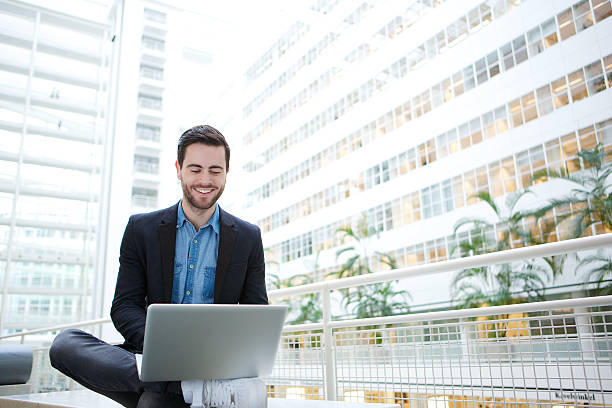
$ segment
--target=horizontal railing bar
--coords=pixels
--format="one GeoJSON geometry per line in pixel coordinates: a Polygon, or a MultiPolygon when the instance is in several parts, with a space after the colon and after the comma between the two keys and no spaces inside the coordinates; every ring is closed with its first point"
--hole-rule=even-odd
{"type": "Polygon", "coordinates": [[[425,320],[429,321],[451,319],[455,319],[527,312],[559,310],[569,308],[575,308],[605,306],[612,305],[612,295],[604,296],[590,297],[537,302],[475,308],[411,314],[396,315],[392,316],[334,321],[330,322],[330,328],[338,328],[405,323],[425,320]]]}
{"type": "Polygon", "coordinates": [[[573,239],[563,241],[512,249],[490,253],[420,265],[346,278],[325,281],[268,291],[268,297],[275,299],[290,296],[307,294],[325,290],[332,290],[343,289],[373,283],[377,283],[406,278],[439,273],[489,265],[562,254],[582,250],[595,249],[612,245],[612,233],[573,239]]]}
{"type": "MultiPolygon", "coordinates": [[[[327,290],[334,290],[404,278],[494,264],[555,255],[582,250],[595,249],[612,245],[612,233],[513,249],[463,258],[461,258],[364,275],[268,291],[268,298],[275,299],[296,295],[300,295],[327,290]]],[[[410,322],[420,320],[436,320],[450,318],[472,317],[512,312],[533,311],[534,306],[547,307],[551,310],[567,307],[589,307],[595,305],[612,305],[612,296],[572,299],[480,308],[400,315],[375,318],[333,321],[329,324],[334,328],[410,322]],[[558,304],[554,302],[568,302],[558,304]]],[[[98,319],[37,329],[8,335],[0,336],[0,340],[15,338],[58,330],[110,323],[110,318],[98,319]]],[[[323,323],[312,323],[284,327],[284,331],[289,332],[319,330],[323,327],[323,323]]]]}
{"type": "Polygon", "coordinates": [[[102,324],[111,323],[111,318],[101,318],[99,319],[91,320],[66,324],[61,325],[53,326],[16,333],[8,335],[0,336],[0,340],[17,337],[21,337],[29,335],[38,334],[52,331],[61,330],[72,328],[102,324]]]}

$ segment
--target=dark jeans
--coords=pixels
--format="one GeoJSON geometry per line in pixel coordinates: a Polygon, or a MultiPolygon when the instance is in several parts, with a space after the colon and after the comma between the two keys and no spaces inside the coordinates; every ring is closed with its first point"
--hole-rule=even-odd
{"type": "Polygon", "coordinates": [[[157,407],[189,407],[183,400],[180,382],[142,382],[139,378],[134,354],[120,347],[108,344],[93,336],[80,330],[68,329],[57,335],[53,342],[49,351],[50,360],[53,367],[85,387],[110,398],[124,406],[132,408],[157,407]]]}

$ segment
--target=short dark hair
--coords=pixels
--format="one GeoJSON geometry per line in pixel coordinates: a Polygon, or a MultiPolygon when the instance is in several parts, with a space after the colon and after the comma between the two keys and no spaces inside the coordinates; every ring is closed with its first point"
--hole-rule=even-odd
{"type": "Polygon", "coordinates": [[[225,150],[226,170],[229,170],[230,149],[224,136],[216,129],[209,125],[199,125],[189,129],[182,134],[178,141],[177,156],[179,167],[182,167],[186,150],[189,145],[196,143],[200,143],[211,146],[223,146],[225,150]]]}

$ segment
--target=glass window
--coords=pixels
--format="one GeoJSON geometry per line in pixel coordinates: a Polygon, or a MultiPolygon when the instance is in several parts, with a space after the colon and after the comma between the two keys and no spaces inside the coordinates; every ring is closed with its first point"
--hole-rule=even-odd
{"type": "Polygon", "coordinates": [[[494,137],[496,133],[495,126],[494,115],[493,111],[485,113],[482,117],[483,127],[484,131],[484,135],[485,139],[488,139],[494,137]]]}
{"type": "Polygon", "coordinates": [[[459,150],[459,145],[457,137],[457,131],[456,129],[452,129],[446,133],[446,138],[449,151],[449,154],[455,152],[459,150]]]}
{"type": "Polygon", "coordinates": [[[469,65],[463,69],[464,86],[466,91],[471,89],[475,87],[474,70],[472,65],[469,65]]]}
{"type": "Polygon", "coordinates": [[[572,101],[575,102],[580,100],[588,96],[586,87],[584,74],[583,69],[580,69],[568,75],[572,98],[572,101]]]}
{"type": "Polygon", "coordinates": [[[468,14],[468,20],[469,28],[471,32],[475,32],[477,31],[481,28],[480,23],[481,23],[480,19],[479,10],[478,8],[473,8],[475,9],[470,10],[468,14]]]}
{"type": "Polygon", "coordinates": [[[577,31],[579,32],[584,30],[593,25],[593,17],[590,8],[589,0],[582,0],[577,3],[573,5],[573,9],[577,31]]]}
{"type": "Polygon", "coordinates": [[[459,135],[461,147],[461,149],[465,149],[471,146],[471,139],[470,135],[469,126],[467,123],[459,126],[459,135]]]}
{"type": "Polygon", "coordinates": [[[541,32],[539,26],[538,26],[528,32],[527,34],[529,54],[532,57],[541,53],[544,49],[541,32]]]}
{"type": "MultiPolygon", "coordinates": [[[[501,53],[504,67],[505,72],[506,71],[514,67],[514,58],[512,49],[512,45],[511,43],[507,43],[500,48],[501,53]]],[[[479,83],[480,85],[480,80],[479,83]]]]}
{"type": "Polygon", "coordinates": [[[526,45],[525,36],[521,35],[512,41],[514,51],[515,63],[518,65],[524,61],[528,58],[526,45]]]}
{"type": "Polygon", "coordinates": [[[604,69],[606,72],[606,74],[608,82],[608,88],[612,88],[612,55],[608,55],[608,56],[604,58],[604,69]]]}
{"type": "Polygon", "coordinates": [[[515,100],[514,100],[509,103],[509,107],[512,120],[512,126],[515,127],[521,126],[523,124],[523,120],[521,108],[520,98],[515,100]]]}
{"type": "Polygon", "coordinates": [[[593,8],[596,22],[599,22],[612,15],[612,10],[610,0],[592,0],[593,8]]]}
{"type": "Polygon", "coordinates": [[[453,178],[453,185],[454,207],[459,208],[465,206],[465,201],[463,191],[463,183],[462,176],[460,175],[453,178]]]}
{"type": "Polygon", "coordinates": [[[595,132],[595,127],[592,125],[578,130],[578,136],[580,148],[581,151],[594,149],[597,144],[597,140],[595,132]]]}
{"type": "Polygon", "coordinates": [[[488,79],[488,75],[487,68],[485,60],[485,58],[476,61],[475,65],[476,71],[476,75],[477,81],[479,85],[487,81],[488,79]]]}
{"type": "Polygon", "coordinates": [[[540,116],[545,115],[549,113],[553,110],[553,106],[550,88],[550,84],[548,84],[536,90],[536,95],[538,103],[538,107],[540,116]]]}
{"type": "Polygon", "coordinates": [[[587,86],[589,95],[593,95],[606,89],[605,79],[603,75],[603,71],[601,61],[599,60],[585,67],[587,86]]]}
{"type": "Polygon", "coordinates": [[[561,35],[561,39],[565,40],[576,34],[576,31],[574,23],[573,14],[571,9],[567,9],[557,15],[559,26],[559,30],[561,35]]]}
{"type": "Polygon", "coordinates": [[[482,140],[482,129],[480,121],[480,117],[478,117],[470,121],[470,128],[471,138],[472,144],[476,144],[481,142],[482,140]]]}
{"type": "Polygon", "coordinates": [[[542,34],[544,41],[545,48],[549,48],[558,42],[557,31],[557,27],[556,22],[554,17],[553,17],[541,24],[542,34]]]}
{"type": "Polygon", "coordinates": [[[563,77],[551,83],[554,96],[555,103],[555,107],[558,108],[565,105],[569,104],[569,99],[567,91],[568,85],[567,87],[567,82],[565,77],[563,77]]]}
{"type": "Polygon", "coordinates": [[[536,100],[533,92],[530,92],[522,97],[521,100],[525,122],[528,122],[532,120],[537,118],[536,100]]]}
{"type": "Polygon", "coordinates": [[[438,83],[431,88],[432,98],[432,103],[433,107],[437,107],[443,103],[443,94],[440,83],[438,83]]]}
{"type": "Polygon", "coordinates": [[[506,107],[505,105],[504,105],[496,109],[495,110],[495,117],[497,133],[499,134],[504,132],[509,128],[507,116],[506,107]]]}
{"type": "Polygon", "coordinates": [[[498,161],[489,165],[489,178],[491,182],[491,194],[493,198],[501,196],[504,194],[502,174],[501,169],[501,165],[498,161]]]}
{"type": "Polygon", "coordinates": [[[423,110],[423,113],[428,113],[431,109],[431,101],[430,96],[429,89],[427,89],[421,94],[421,98],[423,110]]]}
{"type": "Polygon", "coordinates": [[[444,101],[446,102],[452,99],[453,97],[453,92],[451,86],[451,82],[450,78],[446,79],[441,82],[442,89],[444,96],[444,101]]]}
{"type": "Polygon", "coordinates": [[[502,176],[504,180],[504,188],[506,194],[515,191],[517,187],[516,184],[516,175],[515,166],[513,158],[507,158],[502,161],[502,176]]]}
{"type": "Polygon", "coordinates": [[[455,97],[460,95],[464,92],[464,88],[463,77],[462,71],[459,71],[452,75],[454,90],[455,97]]]}
{"type": "Polygon", "coordinates": [[[442,158],[446,157],[448,154],[448,146],[445,133],[444,133],[442,134],[441,134],[436,137],[437,147],[437,152],[439,157],[442,158]]]}
{"type": "Polygon", "coordinates": [[[500,73],[499,61],[497,49],[487,56],[487,62],[489,73],[489,77],[491,78],[495,76],[500,73]]]}

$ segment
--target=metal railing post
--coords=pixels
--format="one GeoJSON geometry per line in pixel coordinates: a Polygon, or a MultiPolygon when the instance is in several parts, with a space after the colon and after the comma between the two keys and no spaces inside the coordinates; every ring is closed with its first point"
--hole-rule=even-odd
{"type": "Polygon", "coordinates": [[[330,326],[331,320],[331,310],[330,291],[327,287],[321,290],[323,305],[323,328],[324,344],[325,366],[325,391],[326,399],[334,401],[336,400],[336,385],[335,348],[333,342],[332,330],[330,326]]]}

